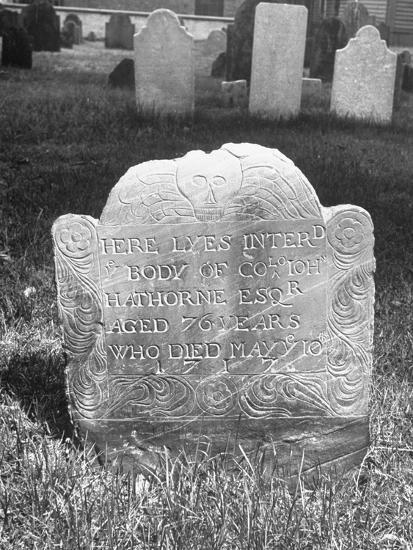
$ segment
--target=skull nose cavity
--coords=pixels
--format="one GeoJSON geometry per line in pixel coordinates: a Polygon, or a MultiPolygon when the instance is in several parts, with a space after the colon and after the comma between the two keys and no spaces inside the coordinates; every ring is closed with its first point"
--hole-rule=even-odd
{"type": "Polygon", "coordinates": [[[212,204],[216,205],[217,203],[211,184],[208,184],[208,191],[206,200],[206,204],[208,204],[212,205],[212,204]]]}

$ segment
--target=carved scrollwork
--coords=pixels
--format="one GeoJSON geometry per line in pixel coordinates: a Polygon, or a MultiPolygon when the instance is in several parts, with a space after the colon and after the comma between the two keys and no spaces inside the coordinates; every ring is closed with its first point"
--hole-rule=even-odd
{"type": "Polygon", "coordinates": [[[226,414],[235,409],[237,402],[237,397],[238,391],[237,386],[233,380],[228,376],[212,376],[200,382],[196,389],[196,395],[199,406],[205,412],[212,416],[220,416],[226,414]]]}
{"type": "Polygon", "coordinates": [[[373,230],[369,215],[360,209],[350,208],[339,211],[329,222],[327,228],[327,238],[331,246],[329,302],[327,321],[327,369],[332,378],[329,385],[329,398],[335,413],[348,412],[358,404],[367,400],[362,397],[366,394],[365,380],[371,369],[371,351],[373,332],[371,324],[374,295],[373,273],[375,266],[373,256],[373,230]]]}
{"type": "Polygon", "coordinates": [[[96,221],[88,217],[67,215],[58,219],[53,228],[53,235],[55,246],[56,275],[58,283],[58,300],[60,315],[63,323],[65,348],[69,356],[68,377],[69,395],[75,412],[86,418],[93,418],[98,414],[107,396],[107,375],[106,354],[102,327],[103,321],[100,293],[96,282],[98,278],[98,265],[96,255],[96,221]]]}

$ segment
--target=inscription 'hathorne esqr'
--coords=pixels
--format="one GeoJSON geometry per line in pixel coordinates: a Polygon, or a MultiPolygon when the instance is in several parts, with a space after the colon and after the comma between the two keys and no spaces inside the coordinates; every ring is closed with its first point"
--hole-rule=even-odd
{"type": "Polygon", "coordinates": [[[244,449],[252,451],[255,444],[277,445],[278,458],[291,464],[291,455],[301,460],[305,449],[309,469],[319,461],[358,463],[368,443],[368,387],[371,362],[373,287],[372,225],[368,213],[354,206],[323,208],[308,181],[292,162],[277,151],[247,144],[229,144],[209,155],[197,150],[177,160],[148,162],[130,169],[114,188],[99,221],[86,216],[65,215],[56,221],[54,228],[59,304],[64,326],[65,344],[69,355],[68,384],[72,413],[83,429],[114,454],[138,456],[140,461],[153,463],[153,451],[167,446],[174,451],[201,435],[207,435],[220,453],[227,447],[229,433],[238,434],[244,449]]]}

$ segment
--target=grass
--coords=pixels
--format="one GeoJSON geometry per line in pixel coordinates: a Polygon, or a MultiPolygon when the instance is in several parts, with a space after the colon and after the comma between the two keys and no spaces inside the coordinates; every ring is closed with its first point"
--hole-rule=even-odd
{"type": "MultiPolygon", "coordinates": [[[[384,127],[336,120],[327,113],[328,87],[318,104],[307,104],[298,120],[268,123],[220,108],[214,90],[217,84],[197,74],[197,111],[193,121],[153,120],[137,114],[132,92],[107,89],[108,57],[95,45],[60,54],[37,54],[32,72],[9,70],[0,83],[0,385],[0,549],[265,549],[411,549],[413,545],[413,338],[412,334],[413,230],[411,175],[413,171],[413,98],[407,94],[392,126],[384,127]],[[151,159],[177,157],[192,149],[212,150],[229,141],[247,141],[277,148],[294,160],[313,184],[324,206],[352,202],[370,211],[375,227],[377,268],[374,361],[371,404],[371,449],[358,471],[343,477],[324,477],[311,489],[299,483],[291,493],[283,480],[274,476],[269,487],[262,483],[259,454],[253,464],[241,460],[238,470],[229,470],[219,457],[203,455],[166,460],[163,472],[144,481],[100,466],[89,444],[78,440],[68,417],[64,389],[64,357],[57,314],[50,228],[57,216],[69,212],[99,216],[111,187],[130,166],[151,159]]],[[[112,64],[126,52],[109,55],[112,64]]]]}

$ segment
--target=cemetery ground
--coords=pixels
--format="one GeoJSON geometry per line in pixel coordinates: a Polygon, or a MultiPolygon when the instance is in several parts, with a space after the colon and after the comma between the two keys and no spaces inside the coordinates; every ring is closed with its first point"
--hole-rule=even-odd
{"type": "Polygon", "coordinates": [[[0,81],[0,386],[0,548],[152,549],[288,549],[413,548],[413,347],[412,320],[413,246],[412,185],[413,163],[413,97],[406,94],[391,126],[383,127],[337,120],[327,113],[329,87],[325,84],[322,98],[308,103],[297,120],[274,123],[249,117],[246,112],[219,107],[218,82],[198,74],[195,120],[154,119],[137,114],[133,91],[108,89],[107,74],[122,57],[132,57],[131,52],[104,51],[99,43],[56,54],[35,53],[33,71],[8,69],[0,81]],[[220,458],[198,454],[196,460],[165,460],[164,471],[137,484],[131,476],[100,466],[90,445],[78,440],[68,417],[64,383],[64,356],[58,319],[50,229],[56,217],[69,212],[99,216],[111,188],[130,166],[147,160],[178,157],[193,149],[213,150],[230,141],[256,143],[278,149],[292,159],[312,183],[323,205],[356,204],[370,212],[375,227],[376,285],[374,358],[371,397],[371,447],[360,469],[345,476],[325,475],[308,486],[299,479],[290,491],[278,472],[267,485],[260,475],[260,454],[255,461],[239,459],[239,470],[230,469],[220,458]]]}

